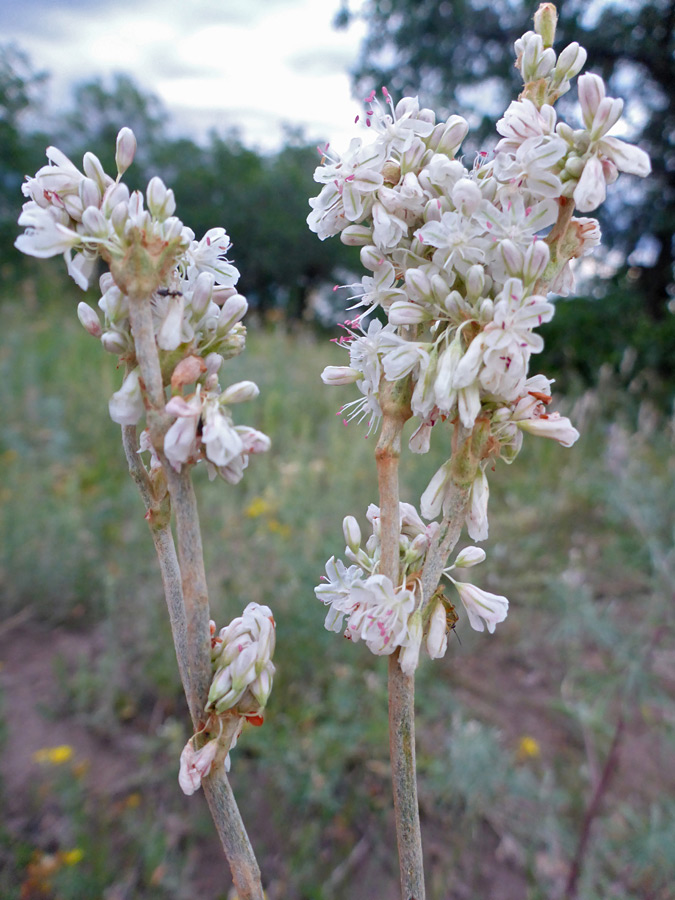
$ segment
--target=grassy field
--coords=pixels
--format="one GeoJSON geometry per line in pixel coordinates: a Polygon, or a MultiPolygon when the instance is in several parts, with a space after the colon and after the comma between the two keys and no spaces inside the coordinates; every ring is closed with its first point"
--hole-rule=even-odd
{"type": "MultiPolygon", "coordinates": [[[[531,438],[513,466],[499,465],[491,477],[491,534],[476,582],[511,599],[510,617],[494,636],[473,633],[462,619],[445,660],[423,663],[418,673],[418,759],[429,900],[549,900],[563,897],[572,860],[580,864],[579,900],[672,900],[675,880],[675,772],[672,766],[675,716],[674,585],[675,471],[673,424],[649,405],[649,381],[639,375],[622,387],[603,372],[594,391],[577,392],[566,408],[583,436],[572,450],[531,438]]],[[[201,797],[185,798],[176,785],[178,755],[188,731],[157,568],[140,501],[126,472],[117,428],[107,416],[107,399],[122,380],[113,360],[78,325],[73,291],[58,302],[53,285],[33,284],[3,302],[0,347],[3,427],[0,431],[0,792],[0,897],[7,900],[186,900],[195,896],[226,900],[230,882],[201,797]]],[[[398,895],[387,752],[386,661],[323,630],[324,610],[312,593],[328,556],[342,553],[341,517],[351,512],[364,523],[367,504],[377,500],[372,438],[335,416],[352,391],[320,384],[322,366],[342,362],[341,352],[322,337],[251,328],[247,353],[230,364],[231,380],[254,378],[262,392],[237,418],[270,433],[274,450],[253,460],[241,485],[209,484],[203,472],[197,474],[213,614],[220,627],[252,600],[272,605],[278,623],[277,677],[264,728],[247,730],[233,755],[232,783],[259,857],[270,900],[383,900],[398,895]]],[[[426,457],[404,456],[402,498],[415,503],[443,456],[439,448],[426,457]]]]}

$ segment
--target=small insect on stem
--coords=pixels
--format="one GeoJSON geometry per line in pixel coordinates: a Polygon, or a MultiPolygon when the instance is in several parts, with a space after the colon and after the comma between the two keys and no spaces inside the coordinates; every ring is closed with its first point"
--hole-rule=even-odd
{"type": "Polygon", "coordinates": [[[164,297],[177,297],[183,295],[182,291],[165,288],[161,288],[156,291],[157,295],[164,297]]]}
{"type": "Polygon", "coordinates": [[[454,605],[444,594],[443,586],[439,586],[433,596],[442,603],[445,611],[446,627],[447,633],[454,632],[460,644],[462,643],[456,630],[456,625],[459,620],[459,616],[454,605]]]}

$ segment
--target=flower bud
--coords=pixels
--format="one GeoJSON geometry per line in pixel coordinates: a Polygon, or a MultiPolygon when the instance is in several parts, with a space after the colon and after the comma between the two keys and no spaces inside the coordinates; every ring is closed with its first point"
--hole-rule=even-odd
{"type": "Polygon", "coordinates": [[[173,391],[177,391],[186,385],[195,383],[202,373],[206,371],[206,364],[200,357],[192,356],[188,356],[180,361],[174,370],[171,376],[171,386],[173,391]]]}
{"type": "Polygon", "coordinates": [[[474,301],[478,299],[483,294],[485,283],[485,274],[483,266],[477,264],[470,267],[465,277],[466,290],[468,299],[474,301]]]}
{"type": "Polygon", "coordinates": [[[460,551],[454,563],[454,566],[460,568],[469,568],[481,563],[486,559],[486,553],[482,548],[471,546],[460,551]]]}
{"type": "Polygon", "coordinates": [[[259,395],[259,388],[253,381],[241,381],[230,386],[222,393],[221,398],[222,403],[229,405],[234,403],[245,402],[249,400],[254,399],[259,395]]]}
{"type": "Polygon", "coordinates": [[[378,270],[384,262],[382,253],[376,246],[363,246],[360,252],[360,259],[364,267],[374,272],[378,270]]]}
{"type": "Polygon", "coordinates": [[[249,686],[249,691],[255,701],[258,711],[262,711],[266,706],[272,689],[273,681],[273,676],[275,669],[270,662],[259,674],[255,680],[249,686]]]}
{"type": "Polygon", "coordinates": [[[82,224],[86,232],[85,239],[89,236],[100,239],[106,239],[109,234],[109,223],[101,212],[97,207],[91,206],[84,210],[82,214],[82,224]]]}
{"type": "Polygon", "coordinates": [[[443,604],[440,600],[436,600],[430,614],[426,644],[427,651],[431,659],[442,658],[447,650],[447,626],[446,611],[443,604]]]}
{"type": "Polygon", "coordinates": [[[130,198],[130,193],[128,188],[125,184],[119,183],[112,183],[106,190],[100,202],[101,211],[106,217],[110,217],[118,204],[127,204],[130,198]]]}
{"type": "Polygon", "coordinates": [[[321,378],[324,384],[331,385],[340,385],[354,383],[363,377],[361,372],[349,366],[328,366],[322,371],[321,378]]]}
{"type": "Polygon", "coordinates": [[[212,352],[207,355],[204,361],[206,367],[207,377],[217,375],[224,361],[223,357],[219,353],[212,352]]]}
{"type": "Polygon", "coordinates": [[[423,631],[422,616],[420,610],[415,610],[409,618],[407,628],[407,634],[399,658],[401,669],[405,675],[412,675],[417,667],[419,659],[419,653],[423,635],[423,631]]]}
{"type": "Polygon", "coordinates": [[[572,42],[560,52],[554,71],[554,78],[556,82],[572,79],[582,70],[587,58],[587,51],[576,42],[572,42]]]}
{"type": "Polygon", "coordinates": [[[456,209],[466,216],[470,216],[474,214],[481,203],[482,197],[480,190],[476,184],[471,180],[467,178],[462,178],[456,182],[451,191],[451,198],[456,209]]]}
{"type": "Polygon", "coordinates": [[[90,206],[100,207],[102,194],[96,181],[90,178],[85,177],[80,182],[78,190],[78,194],[84,209],[90,206]]]}
{"type": "MultiPolygon", "coordinates": [[[[182,241],[187,245],[184,235],[184,226],[181,220],[177,217],[173,216],[168,216],[161,224],[160,232],[163,239],[167,242],[175,242],[182,241]]],[[[171,196],[167,198],[167,203],[175,208],[175,200],[173,196],[173,191],[167,191],[171,196]]]]}
{"type": "Polygon", "coordinates": [[[585,165],[585,160],[575,154],[571,154],[566,158],[564,172],[568,172],[573,178],[579,178],[585,165]]]}
{"type": "Polygon", "coordinates": [[[137,144],[135,136],[132,130],[127,127],[123,127],[118,133],[116,141],[116,150],[115,161],[118,173],[120,175],[124,174],[133,161],[137,148],[137,144]]]}
{"type": "Polygon", "coordinates": [[[535,32],[542,37],[544,47],[552,47],[554,43],[558,14],[555,6],[551,3],[541,3],[538,9],[534,16],[534,24],[535,32]]]}
{"type": "Polygon", "coordinates": [[[405,556],[407,564],[415,564],[420,562],[424,557],[429,546],[429,540],[426,534],[417,534],[412,541],[409,542],[405,556]]]}
{"type": "Polygon", "coordinates": [[[86,176],[96,182],[101,192],[103,194],[112,180],[104,171],[102,164],[96,155],[90,152],[85,152],[83,159],[83,169],[86,176]]]}
{"type": "Polygon", "coordinates": [[[523,284],[528,285],[534,283],[544,272],[550,260],[550,251],[548,246],[544,240],[536,240],[528,247],[524,258],[522,272],[523,284]]]}
{"type": "Polygon", "coordinates": [[[108,331],[102,334],[101,341],[102,345],[105,351],[119,356],[125,353],[128,348],[128,343],[120,333],[116,331],[108,331]]]}
{"type": "Polygon", "coordinates": [[[176,204],[173,190],[168,189],[160,177],[154,176],[148,184],[146,191],[146,200],[148,209],[154,217],[160,221],[163,221],[172,216],[176,208],[176,204]]]}
{"type": "Polygon", "coordinates": [[[352,516],[346,516],[343,520],[343,534],[348,547],[353,553],[357,553],[360,548],[362,535],[357,520],[352,516]]]}
{"type": "Polygon", "coordinates": [[[228,286],[216,284],[213,289],[212,297],[212,301],[219,306],[222,307],[229,298],[238,294],[236,288],[228,286]]]}
{"type": "Polygon", "coordinates": [[[112,420],[121,425],[136,425],[143,415],[145,409],[139,381],[139,370],[137,367],[127,374],[121,388],[111,396],[109,403],[109,412],[112,420]]]}
{"type": "Polygon", "coordinates": [[[248,304],[245,298],[239,294],[235,294],[226,300],[219,314],[217,329],[219,333],[226,333],[237,323],[241,320],[248,310],[248,304]]]}
{"type": "Polygon", "coordinates": [[[522,271],[524,259],[523,253],[512,240],[507,239],[500,242],[499,247],[499,251],[508,274],[512,277],[520,277],[522,271]]]}
{"type": "Polygon", "coordinates": [[[363,225],[350,225],[343,229],[340,235],[340,239],[342,243],[348,246],[365,246],[372,243],[373,238],[372,233],[372,229],[363,225]]]}
{"type": "Polygon", "coordinates": [[[605,98],[605,87],[603,79],[601,77],[591,73],[588,73],[581,76],[578,80],[578,98],[581,106],[583,122],[587,129],[591,129],[595,115],[600,103],[605,98]]]}
{"type": "Polygon", "coordinates": [[[196,280],[191,299],[191,307],[196,316],[200,317],[204,315],[212,298],[214,282],[214,275],[209,272],[201,272],[196,280]]]}
{"type": "Polygon", "coordinates": [[[438,153],[451,157],[455,154],[468,132],[469,127],[467,121],[462,117],[458,115],[454,115],[449,117],[445,123],[439,123],[435,128],[429,141],[429,146],[438,153]]]}
{"type": "Polygon", "coordinates": [[[592,141],[598,140],[614,126],[620,118],[623,110],[623,100],[608,97],[604,97],[599,103],[595,113],[590,131],[590,136],[592,141]]]}
{"type": "Polygon", "coordinates": [[[127,222],[129,218],[129,211],[127,203],[118,203],[114,208],[110,216],[110,222],[113,229],[118,236],[122,237],[124,234],[127,222]]]}
{"type": "Polygon", "coordinates": [[[397,300],[392,303],[388,310],[388,316],[390,324],[395,325],[412,325],[424,323],[432,318],[432,314],[419,304],[412,301],[406,301],[397,300]]]}
{"type": "Polygon", "coordinates": [[[199,789],[202,779],[208,776],[216,756],[218,748],[218,740],[210,740],[199,751],[195,751],[191,738],[187,743],[180,755],[179,784],[183,792],[189,796],[199,789]]]}
{"type": "Polygon", "coordinates": [[[114,285],[114,280],[112,275],[109,271],[105,271],[107,272],[102,273],[99,279],[99,288],[102,294],[107,293],[105,292],[114,285]]]}
{"type": "Polygon", "coordinates": [[[423,270],[416,268],[411,268],[406,270],[405,275],[405,284],[411,299],[419,301],[428,301],[431,296],[431,283],[427,275],[423,270]]]}
{"type": "Polygon", "coordinates": [[[83,301],[78,304],[77,311],[78,319],[88,333],[94,337],[100,338],[102,333],[102,329],[98,315],[93,308],[89,306],[86,302],[83,301]]]}

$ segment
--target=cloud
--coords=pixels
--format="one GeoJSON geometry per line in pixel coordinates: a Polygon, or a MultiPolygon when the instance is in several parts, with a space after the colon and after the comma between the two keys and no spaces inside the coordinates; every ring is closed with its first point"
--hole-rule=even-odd
{"type": "Polygon", "coordinates": [[[298,74],[305,76],[316,76],[333,75],[337,72],[345,72],[354,59],[354,53],[350,48],[324,46],[300,51],[286,58],[287,66],[298,74]]]}

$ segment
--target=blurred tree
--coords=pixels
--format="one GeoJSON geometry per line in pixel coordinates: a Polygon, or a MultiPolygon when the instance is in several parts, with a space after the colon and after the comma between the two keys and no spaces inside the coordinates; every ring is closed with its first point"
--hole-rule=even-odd
{"type": "MultiPolygon", "coordinates": [[[[621,251],[632,279],[621,286],[637,292],[652,319],[661,321],[666,315],[668,297],[673,295],[675,203],[675,0],[559,0],[558,47],[577,39],[589,52],[589,69],[600,73],[608,83],[610,95],[627,97],[627,137],[651,153],[654,175],[639,185],[624,176],[601,220],[607,244],[621,251]]],[[[537,4],[531,0],[364,0],[357,6],[344,0],[335,24],[344,27],[355,18],[364,18],[368,29],[354,77],[356,88],[364,94],[377,84],[386,84],[394,95],[419,94],[422,103],[444,113],[464,113],[481,142],[494,132],[494,118],[520,90],[518,74],[513,67],[513,41],[530,27],[537,4]]]]}
{"type": "Polygon", "coordinates": [[[109,84],[100,79],[75,86],[71,110],[59,116],[50,128],[49,138],[31,131],[27,117],[36,110],[37,89],[47,76],[34,74],[26,56],[14,48],[4,48],[0,56],[0,261],[11,260],[21,265],[25,259],[11,247],[18,231],[16,221],[22,202],[20,186],[24,176],[45,164],[44,149],[48,143],[61,147],[78,165],[85,150],[90,150],[100,157],[106,171],[114,171],[115,138],[121,126],[129,125],[138,139],[138,153],[124,180],[132,188],[144,188],[151,176],[158,174],[175,190],[179,214],[200,238],[208,228],[223,225],[233,241],[232,257],[242,273],[241,289],[262,314],[278,307],[290,318],[304,317],[312,289],[336,281],[345,268],[357,269],[357,252],[336,242],[319,243],[307,228],[308,197],[317,192],[312,177],[318,160],[315,148],[307,146],[301,134],[288,132],[286,145],[271,155],[261,155],[243,145],[235,132],[220,135],[213,131],[205,145],[186,137],[173,137],[168,134],[169,117],[158,98],[139,87],[126,75],[116,75],[109,84]]]}
{"type": "Polygon", "coordinates": [[[0,263],[4,268],[17,269],[25,266],[25,258],[14,250],[13,242],[19,230],[16,222],[21,203],[20,189],[26,173],[35,171],[44,153],[44,138],[35,136],[27,136],[24,129],[24,121],[40,103],[41,93],[47,78],[46,73],[38,73],[33,69],[27,56],[14,45],[0,46],[0,263]]]}
{"type": "Polygon", "coordinates": [[[138,142],[138,151],[133,165],[125,179],[131,188],[144,187],[152,173],[151,169],[167,138],[166,132],[169,116],[159,99],[153,94],[143,91],[128,75],[116,73],[109,88],[101,78],[75,85],[71,110],[63,119],[59,145],[77,161],[86,150],[91,150],[100,158],[106,171],[114,171],[115,142],[118,131],[124,125],[133,129],[138,142]]]}
{"type": "Polygon", "coordinates": [[[344,267],[358,268],[354,250],[335,242],[319,243],[307,227],[308,197],[317,192],[312,176],[318,160],[316,149],[305,144],[299,135],[289,135],[287,144],[276,153],[262,156],[243,146],[234,132],[223,137],[212,132],[208,147],[201,148],[186,140],[167,144],[159,159],[161,170],[175,190],[180,212],[199,236],[210,227],[221,225],[226,228],[233,243],[232,257],[242,274],[240,289],[262,315],[279,306],[290,318],[302,318],[306,313],[311,290],[323,283],[333,282],[344,267]]]}

